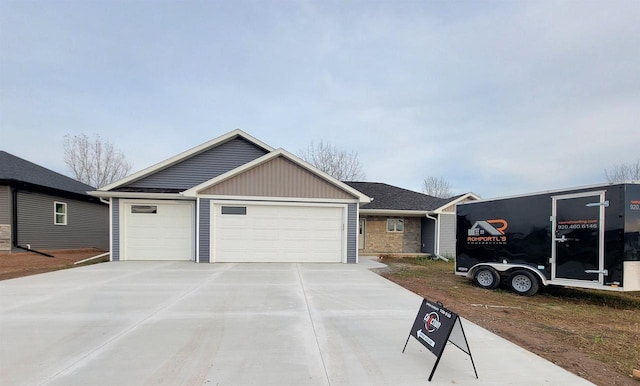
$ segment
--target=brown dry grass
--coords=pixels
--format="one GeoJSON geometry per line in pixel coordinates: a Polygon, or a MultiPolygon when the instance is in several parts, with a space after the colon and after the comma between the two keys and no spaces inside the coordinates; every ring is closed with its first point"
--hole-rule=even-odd
{"type": "Polygon", "coordinates": [[[632,370],[640,368],[640,292],[627,293],[551,287],[543,288],[540,293],[532,297],[518,296],[504,289],[486,290],[475,287],[466,278],[455,275],[453,263],[412,258],[383,259],[390,267],[380,272],[383,276],[430,300],[442,302],[445,306],[465,318],[505,338],[598,385],[628,385],[639,386],[640,382],[631,378],[632,370]]]}

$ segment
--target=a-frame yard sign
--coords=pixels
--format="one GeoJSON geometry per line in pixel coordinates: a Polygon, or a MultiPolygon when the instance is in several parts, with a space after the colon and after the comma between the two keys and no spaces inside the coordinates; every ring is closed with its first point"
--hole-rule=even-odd
{"type": "Polygon", "coordinates": [[[442,303],[432,303],[424,298],[402,352],[404,353],[411,335],[415,338],[437,357],[436,361],[427,381],[431,381],[447,343],[450,342],[457,347],[470,356],[476,378],[478,378],[477,372],[459,316],[455,313],[445,308],[442,303]]]}

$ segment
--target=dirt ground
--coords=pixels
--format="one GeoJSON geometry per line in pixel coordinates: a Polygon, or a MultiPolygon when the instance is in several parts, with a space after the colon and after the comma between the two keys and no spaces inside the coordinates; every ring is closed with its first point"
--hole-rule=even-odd
{"type": "Polygon", "coordinates": [[[640,369],[640,292],[629,293],[548,287],[532,297],[524,297],[511,293],[505,288],[487,290],[475,287],[465,277],[454,275],[452,262],[424,260],[420,261],[413,259],[386,259],[382,261],[390,266],[379,273],[385,277],[431,301],[438,301],[464,318],[598,385],[640,386],[640,381],[631,378],[633,369],[640,369]]]}
{"type": "MultiPolygon", "coordinates": [[[[598,385],[640,386],[640,381],[632,379],[631,374],[633,369],[640,369],[640,293],[625,293],[558,288],[546,288],[533,297],[520,297],[504,289],[490,291],[475,287],[465,278],[453,274],[453,263],[449,262],[403,258],[382,260],[389,266],[378,273],[425,298],[443,303],[447,308],[463,317],[568,370],[598,385]]],[[[98,250],[87,249],[70,251],[48,251],[56,257],[51,258],[32,253],[0,254],[0,280],[13,278],[73,267],[75,262],[104,253],[98,250]]],[[[108,261],[107,256],[84,264],[108,261]]]]}
{"type": "Polygon", "coordinates": [[[82,249],[78,250],[41,251],[52,255],[55,257],[49,257],[37,254],[33,252],[6,253],[0,254],[0,280],[8,279],[36,274],[90,264],[106,261],[108,260],[108,256],[85,263],[76,265],[75,262],[104,253],[105,251],[94,249],[82,249]]]}

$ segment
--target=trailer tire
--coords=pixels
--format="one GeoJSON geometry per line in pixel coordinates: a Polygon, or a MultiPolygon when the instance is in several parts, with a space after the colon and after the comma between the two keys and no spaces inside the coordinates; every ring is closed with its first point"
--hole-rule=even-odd
{"type": "Polygon", "coordinates": [[[539,281],[534,274],[526,270],[517,270],[510,275],[508,279],[508,284],[511,290],[515,293],[522,296],[531,296],[535,295],[538,291],[539,287],[539,281]]]}
{"type": "Polygon", "coordinates": [[[488,266],[479,268],[474,272],[473,279],[473,283],[477,286],[484,289],[494,289],[498,287],[500,283],[500,276],[497,271],[493,268],[488,266]]]}

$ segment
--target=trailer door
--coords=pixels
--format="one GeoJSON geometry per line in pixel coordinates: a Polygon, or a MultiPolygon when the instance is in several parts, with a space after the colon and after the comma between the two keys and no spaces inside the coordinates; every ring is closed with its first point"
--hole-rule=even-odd
{"type": "Polygon", "coordinates": [[[552,245],[552,280],[576,280],[592,282],[603,284],[606,273],[604,269],[604,212],[609,203],[604,201],[604,192],[587,192],[552,197],[552,227],[554,234],[552,245]]]}

